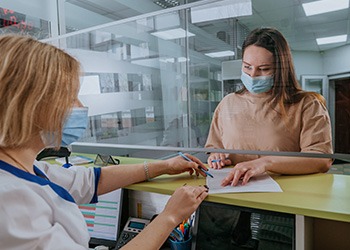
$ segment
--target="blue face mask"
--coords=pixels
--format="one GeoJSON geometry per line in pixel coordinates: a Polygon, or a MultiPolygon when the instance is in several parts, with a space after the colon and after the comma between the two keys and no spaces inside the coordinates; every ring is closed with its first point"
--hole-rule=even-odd
{"type": "MultiPolygon", "coordinates": [[[[66,120],[63,128],[61,146],[67,146],[76,141],[82,136],[87,127],[88,121],[88,108],[84,107],[79,107],[77,108],[73,108],[70,113],[66,120]]],[[[46,148],[55,147],[55,139],[56,137],[54,133],[47,133],[43,131],[41,133],[41,138],[46,148]]]]}
{"type": "Polygon", "coordinates": [[[87,127],[88,123],[88,108],[84,107],[81,107],[77,108],[73,108],[66,121],[64,125],[62,136],[62,140],[61,145],[63,146],[67,146],[74,142],[78,141],[84,133],[87,127]]]}
{"type": "Polygon", "coordinates": [[[250,92],[255,94],[262,93],[269,91],[273,86],[274,82],[273,75],[265,76],[252,77],[247,74],[243,71],[242,70],[241,78],[242,82],[247,90],[250,92]]]}

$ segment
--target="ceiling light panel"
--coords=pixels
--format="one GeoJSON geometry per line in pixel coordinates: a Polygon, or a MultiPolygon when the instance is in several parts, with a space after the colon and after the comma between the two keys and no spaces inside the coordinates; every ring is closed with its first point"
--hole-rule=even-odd
{"type": "Polygon", "coordinates": [[[321,38],[317,38],[316,40],[318,45],[329,44],[333,43],[346,42],[347,40],[347,36],[346,34],[344,35],[334,36],[321,38]]]}
{"type": "Polygon", "coordinates": [[[205,55],[213,58],[226,57],[230,56],[234,56],[236,54],[232,51],[218,51],[220,52],[206,53],[205,55]]]}
{"type": "Polygon", "coordinates": [[[310,16],[324,13],[336,11],[349,8],[349,0],[319,0],[321,1],[316,1],[302,4],[303,7],[305,12],[306,16],[310,16]]]}
{"type": "Polygon", "coordinates": [[[155,32],[151,33],[153,35],[165,40],[170,40],[174,39],[185,38],[186,36],[190,37],[196,35],[192,33],[187,31],[187,33],[184,29],[180,28],[175,28],[177,29],[172,29],[168,30],[155,32]]]}

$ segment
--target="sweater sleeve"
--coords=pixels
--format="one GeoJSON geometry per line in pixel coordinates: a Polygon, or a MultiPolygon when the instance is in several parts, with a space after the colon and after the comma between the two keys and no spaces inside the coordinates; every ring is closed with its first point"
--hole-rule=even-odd
{"type": "Polygon", "coordinates": [[[303,110],[302,117],[302,124],[300,136],[300,144],[301,152],[310,152],[331,153],[333,152],[332,143],[332,136],[330,118],[328,112],[326,108],[319,100],[312,98],[306,98],[303,110]]]}

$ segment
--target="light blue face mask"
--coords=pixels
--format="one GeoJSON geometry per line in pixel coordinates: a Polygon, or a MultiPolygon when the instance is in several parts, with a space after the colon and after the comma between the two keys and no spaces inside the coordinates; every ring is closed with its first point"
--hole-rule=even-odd
{"type": "MultiPolygon", "coordinates": [[[[88,123],[88,108],[84,107],[77,107],[72,109],[66,120],[63,128],[61,146],[67,146],[76,141],[80,139],[87,127],[88,123]]],[[[57,135],[51,133],[47,133],[43,131],[41,133],[41,138],[46,148],[55,147],[55,139],[57,135]]]]}
{"type": "Polygon", "coordinates": [[[67,146],[74,142],[78,141],[84,133],[87,127],[88,123],[88,108],[84,107],[75,107],[77,108],[73,108],[66,121],[64,125],[62,136],[62,140],[61,145],[63,146],[67,146]]]}
{"type": "Polygon", "coordinates": [[[248,91],[255,94],[262,93],[269,91],[273,86],[274,82],[273,75],[265,76],[252,77],[247,74],[243,71],[242,70],[241,78],[242,82],[248,91]]]}

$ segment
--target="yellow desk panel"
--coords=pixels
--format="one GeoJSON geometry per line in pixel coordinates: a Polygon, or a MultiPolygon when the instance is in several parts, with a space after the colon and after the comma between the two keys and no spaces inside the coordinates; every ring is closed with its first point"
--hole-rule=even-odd
{"type": "MultiPolygon", "coordinates": [[[[272,176],[279,184],[284,192],[280,193],[242,193],[220,194],[211,194],[206,199],[206,201],[219,203],[246,207],[307,216],[347,222],[350,222],[350,176],[326,174],[314,174],[310,175],[290,176],[272,176]]],[[[149,182],[144,182],[128,186],[127,189],[167,194],[172,194],[176,188],[185,184],[190,185],[205,185],[205,178],[201,177],[189,176],[187,173],[175,176],[169,176],[167,175],[158,177],[149,182]]]]}
{"type": "MultiPolygon", "coordinates": [[[[309,175],[287,176],[272,176],[278,183],[282,187],[283,193],[242,193],[220,194],[212,194],[207,197],[206,201],[253,208],[300,215],[319,218],[346,222],[350,222],[350,175],[323,174],[313,174],[309,175]]],[[[179,175],[164,175],[153,179],[149,182],[144,182],[131,185],[125,188],[132,190],[143,191],[171,195],[176,188],[185,184],[190,185],[205,185],[205,178],[202,177],[190,176],[187,172],[179,175]]],[[[121,162],[121,164],[127,164],[142,163],[146,160],[150,162],[155,160],[136,158],[120,157],[116,156],[121,162]]],[[[89,154],[80,154],[88,156],[94,159],[96,156],[89,154]]]]}

